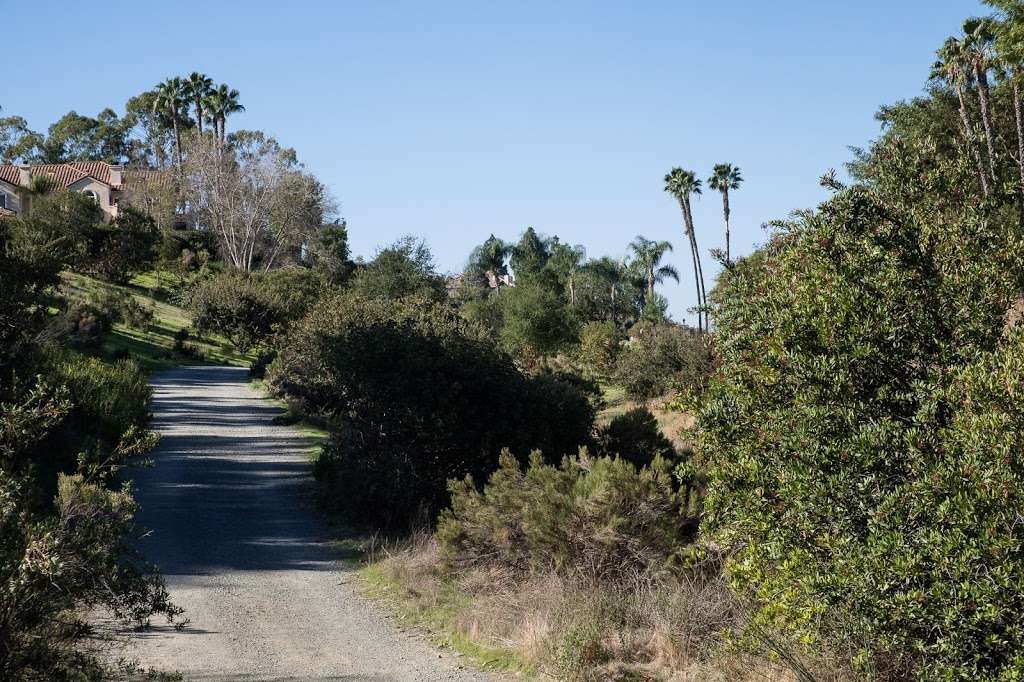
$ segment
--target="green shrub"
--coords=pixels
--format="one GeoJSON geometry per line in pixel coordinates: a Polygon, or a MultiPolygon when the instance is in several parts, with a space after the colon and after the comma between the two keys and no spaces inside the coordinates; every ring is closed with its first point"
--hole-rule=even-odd
{"type": "Polygon", "coordinates": [[[672,444],[661,431],[654,415],[647,408],[635,408],[613,418],[608,425],[599,429],[598,440],[602,454],[612,457],[618,456],[639,467],[649,465],[657,456],[672,461],[676,459],[676,452],[672,444]]]}
{"type": "Polygon", "coordinates": [[[586,368],[599,375],[608,375],[614,370],[616,361],[619,354],[622,335],[614,323],[610,321],[603,322],[590,322],[583,326],[580,333],[580,344],[577,356],[579,360],[586,368]]]}
{"type": "Polygon", "coordinates": [[[156,258],[156,245],[161,237],[155,223],[149,216],[126,205],[121,210],[116,220],[110,224],[99,222],[93,225],[87,233],[88,247],[80,269],[112,282],[126,283],[133,274],[149,269],[156,258]]]}
{"type": "Polygon", "coordinates": [[[238,349],[244,352],[263,343],[289,319],[290,314],[284,299],[256,276],[235,272],[225,272],[202,282],[193,289],[189,306],[195,328],[201,332],[210,332],[222,335],[238,349]]]}
{"type": "Polygon", "coordinates": [[[886,178],[885,190],[852,187],[783,229],[754,261],[737,263],[716,299],[716,344],[723,361],[698,414],[699,454],[709,467],[706,530],[724,547],[736,550],[729,568],[735,585],[761,599],[756,624],[785,627],[807,640],[857,652],[865,672],[882,670],[918,680],[1013,680],[1024,674],[1024,526],[1024,466],[1024,397],[1019,390],[1024,344],[1020,329],[1005,330],[1007,312],[1024,278],[1024,249],[1015,211],[999,212],[977,202],[959,203],[947,214],[944,202],[961,187],[959,179],[948,185],[930,150],[907,150],[900,145],[884,151],[903,175],[886,178]]]}
{"type": "Polygon", "coordinates": [[[451,507],[441,512],[436,535],[447,562],[457,567],[496,564],[518,573],[545,570],[579,574],[589,580],[612,579],[646,571],[660,571],[670,566],[693,537],[673,485],[670,463],[658,457],[640,471],[624,459],[601,458],[591,459],[583,449],[577,457],[565,457],[560,465],[546,464],[539,452],[534,452],[525,471],[509,452],[502,453],[499,469],[491,475],[481,492],[471,477],[450,483],[451,507]]]}
{"type": "Polygon", "coordinates": [[[107,311],[95,305],[88,303],[74,303],[58,317],[54,324],[58,338],[62,339],[69,347],[77,350],[96,351],[100,348],[106,335],[110,330],[115,321],[107,311]]]}
{"type": "Polygon", "coordinates": [[[712,368],[711,354],[705,339],[694,330],[674,325],[665,324],[645,326],[642,333],[628,344],[618,356],[615,373],[616,383],[624,387],[630,397],[640,401],[658,397],[673,389],[680,388],[699,388],[705,384],[712,368]]]}
{"type": "Polygon", "coordinates": [[[565,349],[577,339],[577,323],[556,287],[539,274],[528,281],[503,290],[498,297],[501,304],[504,324],[499,335],[502,345],[511,353],[527,361],[532,361],[541,356],[553,354],[565,349]]]}
{"type": "Polygon", "coordinates": [[[406,523],[421,510],[437,510],[447,502],[446,481],[469,473],[482,477],[493,469],[503,446],[524,454],[536,446],[560,456],[589,441],[595,413],[581,390],[554,377],[531,379],[518,371],[509,357],[494,348],[485,332],[467,322],[447,306],[420,299],[389,300],[339,296],[323,300],[289,332],[268,372],[269,386],[301,410],[332,422],[335,433],[321,455],[316,468],[328,504],[346,512],[348,518],[393,525],[406,523]]]}

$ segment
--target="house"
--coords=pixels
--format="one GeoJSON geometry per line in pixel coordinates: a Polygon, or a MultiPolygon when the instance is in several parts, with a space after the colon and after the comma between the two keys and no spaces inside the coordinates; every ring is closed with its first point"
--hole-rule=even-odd
{"type": "Polygon", "coordinates": [[[129,188],[125,184],[125,171],[122,166],[98,161],[77,161],[59,164],[15,165],[0,165],[0,216],[15,216],[28,213],[31,209],[33,178],[46,177],[58,188],[73,192],[80,192],[96,201],[104,213],[104,218],[108,223],[117,217],[119,203],[129,188]]]}

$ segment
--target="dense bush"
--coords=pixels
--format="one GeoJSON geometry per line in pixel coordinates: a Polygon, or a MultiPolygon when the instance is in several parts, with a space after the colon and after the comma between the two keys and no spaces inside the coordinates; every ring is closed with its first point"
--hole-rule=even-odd
{"type": "Polygon", "coordinates": [[[106,335],[110,330],[114,322],[109,312],[92,303],[74,303],[54,321],[55,335],[71,348],[82,350],[95,351],[99,349],[106,335]]]}
{"type": "Polygon", "coordinates": [[[622,335],[614,323],[610,321],[602,322],[589,322],[580,329],[580,341],[577,357],[584,367],[597,374],[608,375],[614,370],[616,361],[619,354],[622,335]]]}
{"type": "Polygon", "coordinates": [[[436,301],[444,301],[447,295],[444,280],[437,272],[432,253],[424,241],[407,236],[378,252],[372,261],[358,267],[349,285],[353,293],[362,297],[394,299],[413,296],[436,301]]]}
{"type": "Polygon", "coordinates": [[[99,221],[87,231],[87,252],[81,269],[110,282],[125,283],[133,274],[147,270],[155,260],[157,253],[155,248],[161,236],[152,218],[128,206],[122,208],[116,220],[109,225],[99,221]]]}
{"type": "Polygon", "coordinates": [[[500,457],[500,466],[480,492],[471,477],[450,483],[451,507],[441,513],[436,534],[448,562],[457,567],[494,563],[520,573],[534,571],[579,572],[590,581],[668,568],[691,539],[691,531],[674,487],[670,463],[658,457],[640,471],[625,459],[589,458],[584,449],[577,457],[566,457],[559,466],[545,463],[540,453],[533,453],[526,469],[507,451],[500,457]]]}
{"type": "Polygon", "coordinates": [[[654,415],[647,408],[635,408],[613,418],[610,423],[599,430],[598,439],[601,451],[608,456],[618,456],[639,467],[648,465],[656,457],[661,457],[669,461],[674,461],[676,452],[672,444],[661,431],[654,415]]]}
{"type": "Polygon", "coordinates": [[[595,413],[582,390],[555,377],[532,379],[520,373],[508,357],[495,348],[484,333],[446,306],[421,299],[385,300],[336,295],[319,303],[289,333],[267,375],[271,387],[305,412],[320,415],[332,423],[335,432],[315,467],[330,505],[345,510],[347,517],[393,525],[408,522],[420,509],[437,510],[447,501],[446,481],[470,473],[481,478],[495,468],[498,454],[505,446],[524,456],[533,448],[544,446],[555,457],[588,443],[595,413]]]}
{"type": "Polygon", "coordinates": [[[189,308],[195,328],[201,332],[210,332],[222,335],[238,349],[244,352],[266,341],[290,316],[284,299],[258,276],[237,272],[226,272],[199,283],[192,292],[189,308]]]}
{"type": "Polygon", "coordinates": [[[706,382],[712,367],[711,353],[704,338],[694,330],[670,324],[645,326],[642,333],[631,341],[618,356],[615,373],[616,383],[621,384],[631,398],[642,400],[658,397],[673,389],[680,388],[698,388],[706,382]]]}
{"type": "Polygon", "coordinates": [[[730,571],[735,584],[761,598],[760,622],[786,626],[805,638],[859,651],[858,661],[865,669],[924,680],[1012,680],[1024,676],[1024,531],[1019,520],[1024,517],[1024,403],[1018,387],[1024,360],[1024,338],[1019,328],[1008,329],[1006,314],[1024,278],[1024,247],[1014,211],[975,201],[962,204],[950,200],[973,180],[968,165],[942,167],[929,149],[908,149],[899,140],[878,150],[875,188],[851,187],[781,231],[754,261],[738,263],[716,298],[717,343],[723,361],[699,414],[700,454],[709,466],[708,531],[723,545],[736,550],[730,571]]]}
{"type": "Polygon", "coordinates": [[[538,275],[524,283],[505,289],[499,296],[504,324],[500,332],[501,343],[510,353],[530,362],[540,356],[557,353],[577,340],[577,322],[557,289],[546,282],[544,277],[538,275]]]}

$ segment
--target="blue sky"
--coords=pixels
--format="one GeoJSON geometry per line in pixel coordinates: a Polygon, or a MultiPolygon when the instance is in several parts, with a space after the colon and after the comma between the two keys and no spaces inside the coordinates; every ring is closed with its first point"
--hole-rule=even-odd
{"type": "MultiPolygon", "coordinates": [[[[747,252],[764,239],[761,223],[822,200],[817,178],[849,159],[848,145],[864,145],[878,133],[873,116],[879,105],[921,93],[936,46],[967,16],[985,11],[977,0],[868,0],[857,2],[491,2],[176,1],[172,3],[104,1],[101,7],[75,2],[30,3],[0,0],[7,26],[46,27],[37,34],[6,41],[17,66],[4,72],[0,106],[42,130],[70,108],[91,116],[109,105],[122,112],[125,100],[168,76],[200,70],[239,89],[247,110],[228,126],[265,129],[293,148],[340,200],[355,253],[370,256],[376,248],[410,231],[428,239],[442,270],[460,270],[471,248],[492,233],[512,240],[527,226],[586,246],[590,256],[621,255],[635,234],[672,241],[683,284],[664,287],[676,320],[686,319],[695,298],[678,209],[662,191],[662,175],[676,164],[706,174],[717,161],[740,165],[747,181],[732,199],[734,251],[747,252]]],[[[720,197],[709,192],[693,206],[700,245],[705,252],[723,242],[720,197]]]]}

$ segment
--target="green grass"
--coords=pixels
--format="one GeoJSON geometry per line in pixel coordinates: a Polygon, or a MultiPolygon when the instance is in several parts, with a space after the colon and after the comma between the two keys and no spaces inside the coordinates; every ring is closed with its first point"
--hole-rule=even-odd
{"type": "Polygon", "coordinates": [[[537,672],[523,662],[510,650],[486,646],[473,641],[453,627],[460,610],[468,605],[469,597],[461,593],[454,584],[446,584],[436,604],[426,605],[405,598],[403,586],[390,577],[380,562],[365,565],[358,572],[364,594],[384,605],[400,624],[424,630],[435,645],[448,648],[462,655],[470,666],[487,671],[516,673],[530,679],[537,672]]]}
{"type": "Polygon", "coordinates": [[[125,351],[149,373],[184,364],[212,364],[246,366],[253,360],[251,355],[239,353],[225,339],[214,336],[191,336],[187,342],[201,352],[201,360],[174,352],[174,333],[191,325],[187,311],[162,298],[160,280],[170,281],[153,272],[136,276],[128,285],[117,285],[76,273],[67,272],[62,275],[63,283],[62,292],[70,301],[87,301],[105,292],[116,291],[131,295],[144,306],[153,306],[154,322],[143,330],[116,323],[104,342],[100,356],[110,359],[125,351]]]}

